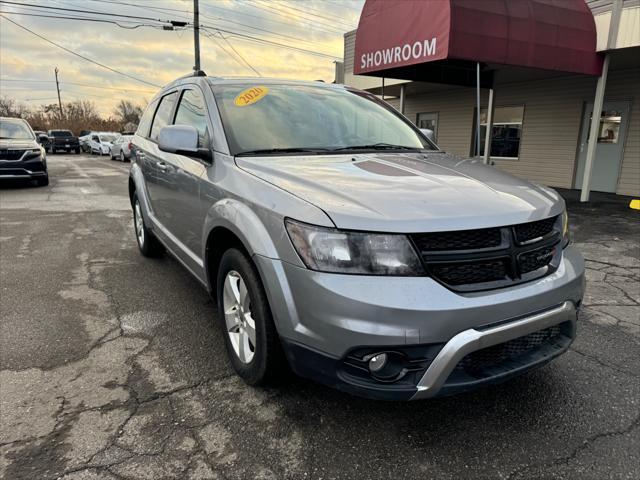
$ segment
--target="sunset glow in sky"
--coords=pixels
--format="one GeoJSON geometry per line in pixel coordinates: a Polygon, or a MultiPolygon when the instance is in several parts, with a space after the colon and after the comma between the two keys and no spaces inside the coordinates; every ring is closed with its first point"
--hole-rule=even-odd
{"type": "MultiPolygon", "coordinates": [[[[161,30],[161,26],[170,20],[192,22],[193,0],[17,0],[0,3],[0,80],[0,95],[16,99],[32,106],[57,102],[53,68],[58,67],[63,102],[79,99],[94,101],[102,114],[108,115],[117,101],[123,98],[142,103],[152,97],[157,90],[153,85],[162,85],[190,71],[194,64],[192,27],[174,31],[161,30]],[[61,46],[142,81],[126,77],[79,58],[22,29],[6,19],[11,20],[61,46]],[[75,20],[49,17],[79,17],[103,21],[75,20]],[[125,15],[130,17],[115,17],[101,13],[125,15]],[[117,21],[123,28],[104,21],[117,21]]],[[[210,75],[229,76],[255,76],[334,81],[334,60],[341,60],[343,53],[343,34],[356,27],[364,0],[200,0],[201,22],[201,68],[210,75]]]]}

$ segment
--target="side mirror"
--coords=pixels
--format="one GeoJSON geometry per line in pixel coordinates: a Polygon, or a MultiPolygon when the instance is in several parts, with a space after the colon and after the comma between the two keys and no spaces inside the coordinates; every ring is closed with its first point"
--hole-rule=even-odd
{"type": "Polygon", "coordinates": [[[207,161],[211,161],[211,151],[207,148],[198,148],[198,132],[195,127],[188,125],[171,125],[161,128],[158,138],[158,148],[162,151],[175,154],[198,158],[207,161]]]}
{"type": "Polygon", "coordinates": [[[435,143],[435,139],[433,130],[424,128],[425,129],[420,129],[421,133],[427,137],[430,140],[435,143]]]}
{"type": "Polygon", "coordinates": [[[46,143],[49,141],[49,137],[47,135],[43,134],[39,134],[37,140],[37,142],[41,144],[46,143]]]}

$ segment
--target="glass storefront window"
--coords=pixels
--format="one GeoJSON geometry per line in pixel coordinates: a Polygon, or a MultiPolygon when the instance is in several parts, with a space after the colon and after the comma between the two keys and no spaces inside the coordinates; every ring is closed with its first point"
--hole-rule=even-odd
{"type": "MultiPolygon", "coordinates": [[[[519,151],[522,129],[524,106],[506,106],[494,108],[493,122],[491,136],[491,145],[490,156],[493,158],[500,158],[517,159],[519,155],[519,151]]],[[[480,114],[480,123],[481,149],[480,153],[476,152],[475,133],[474,128],[473,147],[474,155],[484,155],[485,145],[485,139],[487,124],[487,108],[482,108],[480,114]]],[[[475,108],[474,110],[474,119],[475,117],[475,108]]]]}
{"type": "MultiPolygon", "coordinates": [[[[601,113],[600,123],[598,133],[598,143],[614,144],[618,143],[619,133],[622,116],[622,112],[617,110],[603,110],[601,113]]],[[[592,114],[591,112],[589,122],[591,122],[592,114]]]]}
{"type": "Polygon", "coordinates": [[[426,112],[424,113],[418,113],[417,116],[416,126],[421,129],[428,129],[433,131],[433,140],[437,142],[438,113],[439,112],[426,112]]]}

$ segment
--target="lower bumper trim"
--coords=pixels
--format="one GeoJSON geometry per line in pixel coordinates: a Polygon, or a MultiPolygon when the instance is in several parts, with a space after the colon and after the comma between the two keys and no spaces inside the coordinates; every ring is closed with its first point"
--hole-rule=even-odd
{"type": "MultiPolygon", "coordinates": [[[[510,322],[482,329],[470,329],[459,333],[446,343],[424,374],[417,386],[417,391],[412,399],[428,398],[437,395],[452,372],[461,360],[469,353],[506,342],[561,323],[570,322],[573,330],[571,337],[575,335],[576,309],[574,303],[569,300],[559,306],[510,322]]],[[[544,358],[551,358],[558,355],[549,355],[544,358]]],[[[541,357],[538,363],[544,363],[541,357]]]]}

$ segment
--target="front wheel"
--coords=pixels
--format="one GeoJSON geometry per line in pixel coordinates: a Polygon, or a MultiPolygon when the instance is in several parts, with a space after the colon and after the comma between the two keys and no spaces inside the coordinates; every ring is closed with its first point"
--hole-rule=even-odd
{"type": "Polygon", "coordinates": [[[141,210],[141,206],[137,194],[134,194],[133,203],[133,216],[135,233],[138,246],[143,256],[148,257],[157,257],[161,255],[163,251],[163,248],[161,244],[152,232],[147,229],[141,210]]]}
{"type": "Polygon", "coordinates": [[[123,152],[121,149],[120,154],[120,161],[124,163],[125,161],[125,157],[123,152]]]}
{"type": "Polygon", "coordinates": [[[249,258],[241,251],[232,247],[224,253],[221,260],[217,278],[217,298],[219,316],[224,326],[224,336],[228,355],[235,371],[249,385],[258,385],[267,383],[286,371],[281,346],[263,286],[255,267],[249,258]]]}

